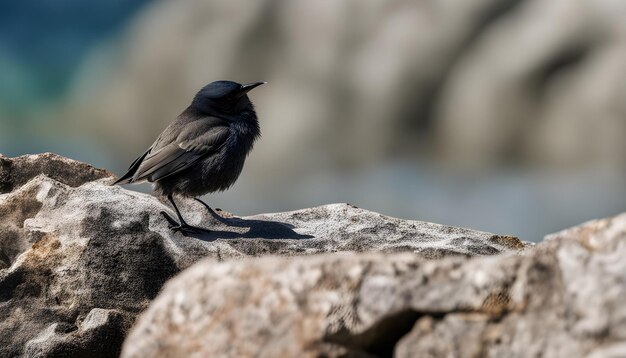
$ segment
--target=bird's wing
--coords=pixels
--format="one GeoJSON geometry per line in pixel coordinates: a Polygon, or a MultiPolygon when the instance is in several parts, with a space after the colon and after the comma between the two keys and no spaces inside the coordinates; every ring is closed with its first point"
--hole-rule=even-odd
{"type": "Polygon", "coordinates": [[[216,125],[216,121],[209,121],[199,120],[191,123],[187,124],[175,141],[149,154],[145,157],[135,173],[132,180],[134,182],[145,179],[152,182],[156,181],[177,173],[187,168],[199,159],[205,156],[215,152],[224,144],[229,134],[229,128],[225,123],[221,122],[225,125],[216,125]]]}

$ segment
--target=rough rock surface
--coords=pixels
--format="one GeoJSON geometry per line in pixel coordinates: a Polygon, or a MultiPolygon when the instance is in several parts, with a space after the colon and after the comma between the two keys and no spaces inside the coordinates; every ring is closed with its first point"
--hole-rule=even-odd
{"type": "Polygon", "coordinates": [[[10,159],[0,156],[0,343],[0,357],[51,357],[66,356],[107,357],[118,355],[125,335],[137,316],[157,294],[166,280],[202,258],[209,257],[215,261],[268,254],[293,255],[346,251],[411,252],[410,256],[432,258],[450,255],[487,255],[521,250],[525,245],[515,238],[421,222],[395,219],[343,204],[337,204],[285,213],[241,217],[210,215],[197,201],[180,199],[181,207],[191,224],[206,223],[214,230],[210,235],[197,238],[172,233],[159,213],[163,210],[171,211],[154,197],[108,185],[114,180],[108,172],[52,154],[41,154],[10,159]]]}
{"type": "Polygon", "coordinates": [[[16,158],[12,158],[6,157],[0,154],[0,194],[7,193],[22,186],[35,177],[41,174],[48,176],[50,178],[72,187],[79,186],[86,182],[108,177],[113,175],[104,169],[95,168],[87,164],[76,161],[51,153],[43,153],[35,155],[28,155],[16,158]]]}
{"type": "Polygon", "coordinates": [[[166,284],[164,290],[138,321],[125,343],[122,357],[252,357],[301,357],[314,356],[337,357],[568,357],[626,357],[626,213],[613,218],[595,221],[552,235],[543,243],[518,255],[511,254],[468,259],[453,258],[431,261],[409,254],[327,254],[293,260],[282,257],[275,257],[219,263],[209,260],[199,263],[166,284]]]}

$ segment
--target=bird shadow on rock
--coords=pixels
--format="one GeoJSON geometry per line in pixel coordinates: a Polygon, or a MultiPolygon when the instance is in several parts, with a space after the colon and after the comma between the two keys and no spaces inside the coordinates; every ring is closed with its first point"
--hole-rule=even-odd
{"type": "Polygon", "coordinates": [[[294,226],[290,224],[276,221],[266,220],[245,219],[234,217],[225,218],[217,213],[208,205],[199,199],[194,199],[204,206],[213,218],[225,226],[235,228],[249,228],[246,232],[207,229],[207,231],[198,233],[187,233],[185,236],[194,238],[205,241],[213,241],[219,239],[265,239],[272,240],[281,239],[298,240],[315,238],[312,235],[300,234],[293,230],[294,226]]]}

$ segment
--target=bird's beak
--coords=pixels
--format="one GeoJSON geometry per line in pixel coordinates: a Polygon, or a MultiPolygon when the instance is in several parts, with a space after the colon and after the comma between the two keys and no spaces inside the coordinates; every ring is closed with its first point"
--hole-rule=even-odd
{"type": "Polygon", "coordinates": [[[255,88],[259,86],[268,83],[266,82],[253,82],[255,83],[251,83],[243,85],[240,91],[241,95],[247,94],[250,91],[255,88]]]}

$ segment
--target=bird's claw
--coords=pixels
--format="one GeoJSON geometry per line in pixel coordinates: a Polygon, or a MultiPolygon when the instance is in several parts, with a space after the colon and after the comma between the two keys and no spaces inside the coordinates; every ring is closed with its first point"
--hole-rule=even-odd
{"type": "Polygon", "coordinates": [[[200,234],[207,233],[210,231],[205,229],[195,227],[188,225],[178,225],[170,228],[175,232],[180,232],[184,235],[193,234],[200,234]]]}
{"type": "Polygon", "coordinates": [[[189,234],[195,235],[204,234],[210,232],[210,230],[196,227],[189,225],[184,222],[183,223],[179,223],[173,218],[168,214],[163,211],[161,213],[168,222],[169,223],[169,227],[172,231],[176,232],[180,232],[186,236],[189,234]]]}
{"type": "Polygon", "coordinates": [[[179,223],[167,213],[164,211],[160,211],[161,215],[168,221],[170,229],[171,228],[179,226],[179,223]]]}

